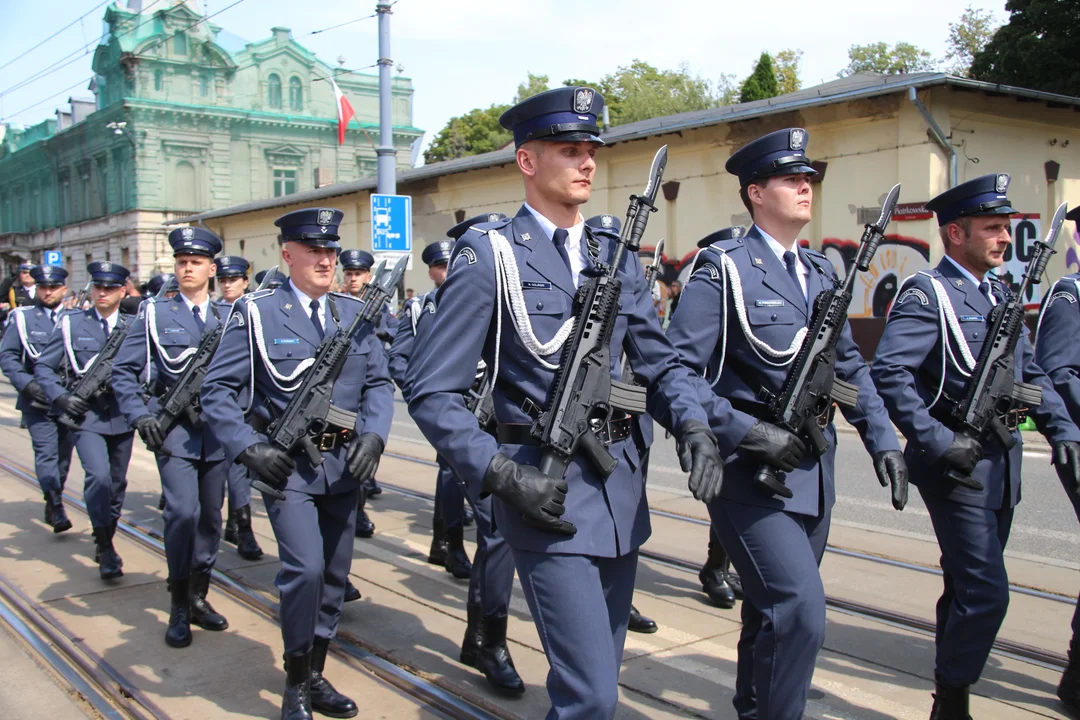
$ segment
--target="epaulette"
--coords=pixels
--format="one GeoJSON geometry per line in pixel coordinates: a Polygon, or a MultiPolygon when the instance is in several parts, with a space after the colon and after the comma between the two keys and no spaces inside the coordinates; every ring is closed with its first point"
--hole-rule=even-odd
{"type": "Polygon", "coordinates": [[[507,217],[507,218],[492,222],[478,223],[469,227],[462,236],[464,238],[471,232],[483,234],[492,229],[498,229],[511,224],[514,218],[507,217]]]}
{"type": "Polygon", "coordinates": [[[263,290],[257,290],[243,295],[237,299],[246,302],[250,302],[271,296],[278,288],[268,288],[263,290]]]}
{"type": "Polygon", "coordinates": [[[808,247],[804,247],[805,254],[827,261],[829,261],[826,255],[822,252],[808,247]]]}
{"type": "Polygon", "coordinates": [[[329,292],[329,294],[337,298],[341,298],[350,300],[360,303],[359,299],[349,294],[336,291],[329,292]]]}

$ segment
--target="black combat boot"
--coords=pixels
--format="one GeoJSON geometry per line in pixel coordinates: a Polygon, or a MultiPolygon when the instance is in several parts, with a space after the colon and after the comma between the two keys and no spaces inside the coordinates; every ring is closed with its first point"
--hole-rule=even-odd
{"type": "Polygon", "coordinates": [[[935,681],[936,691],[933,695],[934,701],[929,720],[971,720],[969,713],[969,686],[948,685],[937,679],[935,681]]]}
{"type": "Polygon", "coordinates": [[[122,562],[113,545],[114,526],[99,528],[93,528],[92,532],[96,543],[95,559],[99,565],[100,577],[105,580],[118,578],[123,575],[122,562]]]}
{"type": "Polygon", "coordinates": [[[467,627],[461,647],[459,658],[460,662],[471,667],[476,667],[478,654],[483,644],[483,619],[482,606],[469,603],[467,607],[467,627]]]}
{"type": "Polygon", "coordinates": [[[432,541],[427,562],[436,565],[445,566],[448,553],[448,544],[446,538],[445,530],[441,520],[436,511],[436,516],[433,522],[433,532],[432,541]]]}
{"type": "Polygon", "coordinates": [[[642,615],[632,604],[630,612],[627,629],[634,632],[646,634],[651,634],[657,632],[658,628],[657,623],[651,619],[642,615]]]}
{"type": "Polygon", "coordinates": [[[189,646],[192,641],[192,634],[190,628],[191,614],[188,578],[178,579],[170,578],[168,582],[171,598],[170,616],[169,623],[165,636],[166,644],[174,648],[181,648],[189,646]]]}
{"type": "Polygon", "coordinates": [[[51,526],[53,525],[53,509],[50,503],[49,493],[45,492],[44,495],[45,504],[44,511],[44,523],[51,526]]]}
{"type": "Polygon", "coordinates": [[[1080,717],[1080,645],[1074,637],[1069,648],[1069,661],[1060,681],[1057,691],[1058,697],[1068,710],[1076,717],[1080,717]]]}
{"type": "Polygon", "coordinates": [[[355,532],[355,536],[361,538],[371,538],[375,530],[375,526],[368,516],[365,509],[367,494],[367,484],[361,486],[358,496],[358,508],[355,532]]]}
{"type": "Polygon", "coordinates": [[[47,507],[49,518],[48,522],[51,524],[54,533],[60,533],[72,529],[72,523],[68,517],[62,499],[61,493],[57,491],[50,491],[46,496],[47,507]]]}
{"type": "Polygon", "coordinates": [[[699,573],[699,579],[703,590],[717,607],[725,609],[734,608],[736,601],[736,595],[728,580],[727,572],[730,562],[726,552],[717,539],[710,534],[708,559],[699,573]]]}
{"type": "Polygon", "coordinates": [[[524,693],[525,687],[515,668],[506,643],[507,615],[489,615],[482,618],[482,632],[483,644],[476,658],[476,668],[483,673],[491,686],[500,694],[514,696],[524,693]]]}
{"type": "Polygon", "coordinates": [[[281,720],[312,720],[311,687],[311,671],[312,651],[301,653],[285,655],[285,664],[287,681],[282,703],[281,720]]]}
{"type": "Polygon", "coordinates": [[[222,541],[230,544],[237,545],[238,540],[237,529],[237,522],[234,509],[232,507],[230,502],[228,506],[228,512],[226,522],[223,528],[222,537],[222,541]]]}
{"type": "Polygon", "coordinates": [[[354,701],[337,691],[323,675],[328,650],[329,640],[321,638],[315,638],[311,657],[310,696],[312,709],[321,714],[336,718],[350,718],[358,715],[358,707],[354,701]]]}
{"type": "Polygon", "coordinates": [[[343,602],[351,602],[360,600],[362,596],[359,590],[347,578],[343,602]]]}
{"type": "Polygon", "coordinates": [[[378,483],[375,477],[373,476],[367,480],[366,485],[367,497],[372,498],[381,495],[383,491],[382,487],[378,483]]]}
{"type": "Polygon", "coordinates": [[[444,567],[455,579],[469,579],[471,575],[472,565],[463,544],[463,526],[458,525],[445,531],[448,544],[448,551],[444,567]]]}
{"type": "Polygon", "coordinates": [[[237,547],[238,553],[243,559],[251,561],[260,559],[264,554],[252,530],[250,505],[246,505],[231,512],[237,528],[237,547]]]}
{"type": "Polygon", "coordinates": [[[190,596],[191,622],[196,625],[208,631],[225,631],[229,626],[226,618],[214,609],[207,599],[210,581],[210,573],[202,572],[194,572],[190,578],[190,596]]]}

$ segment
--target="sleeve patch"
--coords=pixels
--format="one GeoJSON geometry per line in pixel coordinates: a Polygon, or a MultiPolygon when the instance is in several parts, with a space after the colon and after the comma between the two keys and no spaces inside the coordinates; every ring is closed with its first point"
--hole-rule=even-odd
{"type": "Polygon", "coordinates": [[[1077,304],[1077,298],[1073,294],[1066,291],[1062,291],[1056,293],[1052,295],[1048,303],[1048,305],[1052,303],[1056,300],[1060,298],[1067,300],[1071,304],[1077,304]]]}
{"type": "Polygon", "coordinates": [[[711,279],[716,280],[720,280],[720,273],[717,267],[712,262],[706,262],[694,271],[694,274],[704,271],[708,272],[711,279]]]}
{"type": "Polygon", "coordinates": [[[923,305],[928,305],[929,301],[927,295],[921,289],[915,288],[911,288],[902,293],[897,300],[895,304],[900,305],[910,298],[915,298],[923,305]]]}
{"type": "Polygon", "coordinates": [[[459,261],[463,258],[467,261],[467,264],[472,265],[476,264],[477,260],[477,257],[474,249],[469,247],[464,247],[451,262],[451,269],[457,265],[459,261]]]}

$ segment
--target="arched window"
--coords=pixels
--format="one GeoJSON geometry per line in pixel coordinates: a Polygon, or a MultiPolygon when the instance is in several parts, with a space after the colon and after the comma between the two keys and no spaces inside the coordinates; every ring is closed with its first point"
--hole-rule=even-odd
{"type": "Polygon", "coordinates": [[[271,74],[268,79],[268,103],[270,108],[277,109],[282,109],[282,85],[280,77],[276,74],[271,74]]]}
{"type": "Polygon", "coordinates": [[[186,55],[188,51],[188,45],[186,35],[182,33],[177,33],[173,38],[173,52],[178,55],[186,55]]]}
{"type": "Polygon", "coordinates": [[[162,91],[163,87],[163,73],[160,69],[154,72],[154,87],[155,91],[162,91]]]}
{"type": "Polygon", "coordinates": [[[290,110],[295,111],[303,111],[302,86],[301,80],[297,77],[292,77],[289,81],[290,110]]]}

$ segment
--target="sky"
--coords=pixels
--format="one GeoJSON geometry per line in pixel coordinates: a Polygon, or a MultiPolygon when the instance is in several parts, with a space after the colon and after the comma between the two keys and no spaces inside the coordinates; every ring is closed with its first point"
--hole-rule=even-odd
{"type": "MultiPolygon", "coordinates": [[[[510,102],[528,72],[549,76],[552,87],[569,78],[598,78],[638,58],[664,70],[686,65],[691,72],[715,81],[727,72],[741,79],[749,74],[762,51],[803,50],[801,78],[805,87],[832,80],[848,62],[847,51],[852,44],[909,42],[929,50],[936,59],[945,57],[949,22],[955,22],[969,4],[993,12],[1000,23],[1007,18],[1003,0],[910,0],[904,4],[839,0],[733,2],[729,0],[592,0],[398,0],[393,7],[391,57],[414,83],[414,125],[426,131],[425,146],[450,118],[478,107],[510,102]]],[[[52,115],[71,95],[86,96],[94,43],[101,36],[105,6],[100,0],[42,0],[6,3],[0,33],[0,113],[1,121],[30,125],[52,115]],[[72,63],[19,89],[9,89],[61,59],[72,63]],[[23,57],[17,57],[71,22],[76,23],[23,57]]],[[[244,0],[226,10],[235,0],[202,1],[203,12],[218,13],[211,21],[252,42],[269,36],[271,26],[291,27],[295,38],[332,66],[343,56],[349,69],[370,66],[378,59],[377,20],[370,18],[315,35],[311,32],[373,14],[375,3],[340,0],[244,0]]],[[[159,6],[179,0],[158,0],[159,6]]]]}

